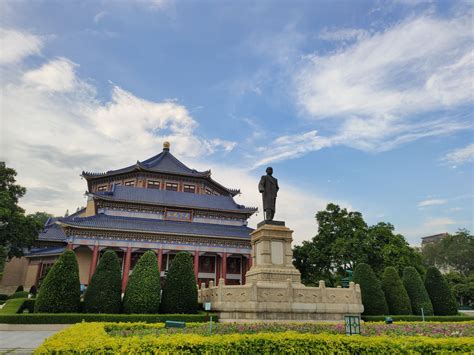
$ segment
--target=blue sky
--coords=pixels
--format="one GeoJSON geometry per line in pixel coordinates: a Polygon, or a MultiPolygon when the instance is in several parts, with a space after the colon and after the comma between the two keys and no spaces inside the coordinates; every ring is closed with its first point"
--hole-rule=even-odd
{"type": "MultiPolygon", "coordinates": [[[[311,238],[318,229],[313,215],[330,201],[363,213],[368,223],[389,222],[413,244],[419,244],[421,236],[464,228],[473,229],[473,168],[474,154],[473,121],[474,44],[472,1],[257,1],[182,1],[160,0],[100,1],[4,1],[1,5],[1,113],[0,158],[19,171],[18,181],[29,189],[21,203],[30,213],[41,209],[58,215],[85,204],[83,193],[86,187],[79,175],[82,170],[101,171],[118,168],[158,153],[164,140],[170,140],[172,153],[196,169],[212,169],[214,177],[229,187],[240,187],[243,194],[236,199],[242,203],[261,206],[256,185],[267,164],[273,166],[281,187],[276,216],[295,230],[295,242],[311,238]]],[[[252,219],[251,226],[261,219],[260,214],[252,219]]]]}

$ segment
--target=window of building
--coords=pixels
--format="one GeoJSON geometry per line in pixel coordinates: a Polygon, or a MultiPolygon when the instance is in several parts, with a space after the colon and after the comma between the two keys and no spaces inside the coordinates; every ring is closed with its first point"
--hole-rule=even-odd
{"type": "Polygon", "coordinates": [[[178,191],[178,184],[176,183],[166,183],[166,190],[173,191],[178,191]]]}
{"type": "Polygon", "coordinates": [[[150,188],[156,189],[160,189],[160,181],[156,180],[148,180],[147,183],[147,187],[150,188]]]}
{"type": "Polygon", "coordinates": [[[133,180],[128,180],[130,181],[125,181],[124,184],[126,186],[135,186],[135,181],[133,180]]]}
{"type": "Polygon", "coordinates": [[[214,192],[210,189],[206,187],[205,190],[206,194],[208,195],[212,195],[213,193],[214,192]]]}
{"type": "Polygon", "coordinates": [[[184,192],[193,193],[195,193],[196,189],[195,185],[185,184],[184,184],[183,188],[184,192]]]}
{"type": "Polygon", "coordinates": [[[108,186],[106,185],[100,185],[97,187],[97,191],[106,191],[108,186]]]}
{"type": "Polygon", "coordinates": [[[121,186],[123,184],[120,182],[114,182],[113,185],[117,186],[121,186]]]}

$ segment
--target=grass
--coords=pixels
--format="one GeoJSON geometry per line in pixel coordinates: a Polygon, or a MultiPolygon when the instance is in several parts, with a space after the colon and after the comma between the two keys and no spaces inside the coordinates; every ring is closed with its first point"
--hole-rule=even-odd
{"type": "Polygon", "coordinates": [[[2,309],[0,309],[0,314],[15,314],[26,299],[27,298],[16,298],[7,300],[2,309]]]}

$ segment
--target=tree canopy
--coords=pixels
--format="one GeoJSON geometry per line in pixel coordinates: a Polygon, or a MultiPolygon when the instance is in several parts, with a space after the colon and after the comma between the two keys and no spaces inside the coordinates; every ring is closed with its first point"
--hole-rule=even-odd
{"type": "Polygon", "coordinates": [[[353,270],[358,263],[367,263],[380,278],[384,269],[389,266],[395,267],[400,275],[406,266],[413,266],[420,271],[422,262],[420,254],[414,249],[410,247],[408,243],[402,235],[394,233],[394,227],[389,223],[379,223],[373,226],[368,226],[360,212],[351,212],[335,204],[329,203],[324,211],[320,211],[315,215],[319,226],[317,235],[310,241],[306,241],[294,248],[294,264],[302,274],[302,282],[308,285],[315,284],[321,279],[325,281],[332,286],[338,284],[341,278],[345,276],[347,270],[353,270]]]}
{"type": "Polygon", "coordinates": [[[448,269],[459,272],[464,276],[467,276],[474,273],[474,237],[467,229],[461,229],[453,235],[448,235],[439,241],[425,246],[422,251],[423,257],[426,264],[430,266],[434,266],[441,269],[448,269]]]}
{"type": "Polygon", "coordinates": [[[5,162],[0,162],[0,246],[5,247],[7,257],[22,256],[24,248],[30,248],[34,240],[38,233],[44,225],[43,216],[37,214],[26,216],[24,210],[18,204],[20,198],[24,196],[27,189],[15,183],[17,174],[15,170],[6,166],[5,162]]]}

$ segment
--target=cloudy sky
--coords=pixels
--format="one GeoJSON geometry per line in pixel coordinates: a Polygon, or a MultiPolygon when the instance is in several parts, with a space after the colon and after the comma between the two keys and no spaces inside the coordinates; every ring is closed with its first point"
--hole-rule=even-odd
{"type": "MultiPolygon", "coordinates": [[[[387,1],[174,1],[170,0],[88,1],[2,1],[0,5],[0,74],[1,79],[0,158],[18,171],[18,181],[29,189],[21,204],[28,212],[45,211],[58,215],[84,205],[85,181],[80,178],[81,170],[102,171],[119,168],[161,152],[163,140],[170,140],[172,153],[193,168],[213,170],[213,176],[224,185],[243,190],[238,202],[260,207],[260,197],[256,185],[266,166],[272,165],[281,187],[276,217],[295,230],[295,242],[311,238],[318,229],[313,215],[331,201],[363,213],[368,223],[390,222],[415,245],[426,235],[466,228],[473,230],[474,101],[473,97],[474,63],[473,3],[469,1],[426,1],[409,0],[387,1]]],[[[261,214],[252,219],[251,226],[262,218],[261,214]]]]}

